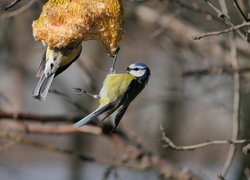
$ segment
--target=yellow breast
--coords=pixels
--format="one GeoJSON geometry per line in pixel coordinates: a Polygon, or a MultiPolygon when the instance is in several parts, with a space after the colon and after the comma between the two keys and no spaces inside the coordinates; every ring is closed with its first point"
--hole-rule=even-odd
{"type": "Polygon", "coordinates": [[[77,45],[79,46],[75,49],[68,52],[66,53],[68,54],[63,55],[62,58],[62,64],[59,66],[62,67],[68,64],[74,60],[75,60],[75,59],[79,54],[81,51],[81,45],[77,45]]]}
{"type": "MultiPolygon", "coordinates": [[[[62,58],[61,62],[59,67],[62,67],[68,64],[74,60],[75,60],[75,59],[79,54],[81,51],[81,45],[78,45],[78,47],[76,49],[70,50],[67,51],[66,54],[63,55],[62,58]]],[[[57,57],[59,53],[59,52],[54,51],[50,48],[48,47],[46,51],[46,62],[49,58],[50,57],[57,57]]]]}
{"type": "Polygon", "coordinates": [[[102,104],[107,104],[115,101],[122,96],[125,92],[130,83],[135,77],[129,74],[125,74],[108,74],[103,83],[103,86],[100,92],[100,99],[99,103],[102,104]]]}

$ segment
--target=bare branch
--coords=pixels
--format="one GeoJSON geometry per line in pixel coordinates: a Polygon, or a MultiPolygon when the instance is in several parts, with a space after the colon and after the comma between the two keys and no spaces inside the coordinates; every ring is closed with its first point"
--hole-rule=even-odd
{"type": "Polygon", "coordinates": [[[36,1],[37,0],[30,0],[27,4],[14,11],[6,13],[4,13],[0,16],[0,20],[5,18],[9,18],[15,16],[16,16],[23,12],[32,6],[36,1]]]}
{"type": "Polygon", "coordinates": [[[218,17],[222,18],[225,22],[227,24],[229,21],[231,24],[230,19],[230,18],[219,9],[213,4],[215,3],[213,3],[209,0],[203,0],[217,13],[218,17]]]}
{"type": "MultiPolygon", "coordinates": [[[[217,13],[218,17],[220,17],[224,22],[226,24],[229,26],[234,27],[234,25],[231,21],[229,17],[226,15],[219,9],[209,0],[203,0],[217,13]]],[[[248,39],[238,28],[236,31],[239,36],[245,40],[248,41],[248,39]]]]}
{"type": "MultiPolygon", "coordinates": [[[[240,121],[240,115],[239,117],[240,109],[240,76],[238,72],[234,72],[234,76],[233,74],[234,80],[234,96],[233,115],[233,122],[232,135],[231,140],[235,141],[236,140],[237,140],[239,135],[240,121]]],[[[225,177],[232,162],[236,152],[236,148],[234,144],[231,144],[230,147],[228,154],[228,156],[226,161],[221,172],[221,176],[225,177]]],[[[234,69],[238,69],[239,65],[239,64],[237,56],[237,51],[235,43],[235,37],[234,35],[231,39],[231,62],[232,66],[234,69]]]]}
{"type": "Polygon", "coordinates": [[[6,6],[4,10],[6,11],[11,8],[13,7],[21,1],[22,0],[14,0],[14,1],[10,3],[10,4],[6,6]]]}
{"type": "Polygon", "coordinates": [[[92,126],[88,125],[86,125],[80,128],[75,128],[71,125],[58,125],[53,127],[51,126],[46,125],[34,124],[22,123],[22,125],[26,133],[45,134],[61,135],[62,134],[64,135],[69,134],[84,133],[88,133],[92,134],[99,135],[102,133],[102,129],[99,127],[92,126]]]}
{"type": "Polygon", "coordinates": [[[67,149],[61,148],[48,144],[42,143],[23,137],[19,135],[15,135],[5,132],[0,132],[0,138],[2,138],[15,141],[15,142],[23,144],[32,146],[49,151],[53,152],[60,153],[67,155],[71,157],[76,158],[82,161],[92,162],[105,165],[106,166],[120,168],[125,168],[137,170],[139,170],[137,171],[149,169],[149,168],[158,170],[162,175],[166,175],[164,176],[168,178],[171,173],[171,177],[182,177],[180,176],[196,177],[190,173],[188,174],[184,172],[179,172],[175,170],[163,159],[160,157],[152,156],[148,157],[154,159],[149,161],[152,162],[148,165],[150,166],[142,166],[142,164],[134,161],[133,163],[127,163],[123,161],[118,161],[103,159],[98,159],[85,155],[82,154],[78,152],[67,149]]]}
{"type": "Polygon", "coordinates": [[[22,144],[31,145],[36,147],[45,149],[49,151],[55,152],[59,152],[70,155],[71,156],[75,157],[81,160],[88,161],[92,162],[96,160],[95,159],[81,154],[70,150],[68,150],[61,148],[46,144],[40,143],[36,141],[30,140],[30,139],[15,135],[5,132],[0,132],[0,138],[3,138],[13,140],[17,142],[22,144]]]}
{"type": "Polygon", "coordinates": [[[1,113],[0,111],[0,120],[3,119],[20,120],[34,121],[43,122],[67,122],[71,123],[76,121],[82,118],[84,116],[80,114],[72,115],[48,115],[38,114],[18,112],[14,113],[15,112],[6,112],[2,111],[1,113]]]}
{"type": "Polygon", "coordinates": [[[245,14],[244,13],[239,5],[237,0],[234,0],[234,4],[240,13],[243,18],[246,22],[249,21],[245,14]]]}
{"type": "Polygon", "coordinates": [[[177,151],[183,151],[194,150],[205,147],[213,145],[219,145],[236,144],[242,144],[250,142],[250,139],[246,139],[232,140],[217,140],[209,141],[202,143],[191,145],[183,146],[179,146],[175,145],[173,141],[168,137],[167,136],[163,128],[164,127],[161,127],[162,135],[162,139],[166,144],[162,147],[169,148],[170,148],[177,151]]]}
{"type": "Polygon", "coordinates": [[[228,11],[227,6],[225,0],[219,0],[219,2],[222,12],[228,16],[228,11]]]}
{"type": "Polygon", "coordinates": [[[231,32],[236,31],[244,27],[250,26],[250,22],[244,22],[244,23],[237,25],[231,27],[223,30],[211,32],[205,33],[203,33],[199,35],[193,36],[194,41],[195,40],[198,40],[205,37],[212,36],[216,36],[227,33],[231,32]]]}

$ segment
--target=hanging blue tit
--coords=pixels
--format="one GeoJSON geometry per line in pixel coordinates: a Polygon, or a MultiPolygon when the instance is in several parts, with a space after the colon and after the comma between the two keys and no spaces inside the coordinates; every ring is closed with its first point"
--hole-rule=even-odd
{"type": "Polygon", "coordinates": [[[37,77],[41,77],[36,87],[33,92],[33,98],[38,99],[44,101],[46,97],[49,90],[51,84],[54,78],[65,70],[76,60],[77,60],[81,53],[82,49],[81,43],[80,42],[73,44],[69,45],[64,48],[60,48],[47,47],[46,52],[45,52],[37,72],[37,77]]]}
{"type": "MultiPolygon", "coordinates": [[[[114,121],[115,125],[111,133],[114,132],[127,109],[129,105],[134,99],[144,88],[148,82],[150,75],[150,70],[145,64],[141,63],[135,63],[127,67],[127,73],[115,74],[108,74],[103,82],[103,86],[98,96],[99,98],[99,107],[93,112],[78,122],[74,124],[74,127],[80,127],[88,123],[96,118],[105,112],[107,113],[103,120],[109,116],[114,112],[117,111],[114,121]]],[[[97,95],[94,96],[97,97],[97,95]]]]}

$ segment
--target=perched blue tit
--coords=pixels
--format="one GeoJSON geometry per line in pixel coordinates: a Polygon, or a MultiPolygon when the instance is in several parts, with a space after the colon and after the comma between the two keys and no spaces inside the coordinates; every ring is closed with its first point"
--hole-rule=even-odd
{"type": "Polygon", "coordinates": [[[135,63],[126,68],[127,73],[115,74],[108,74],[103,82],[103,86],[98,96],[99,96],[99,107],[93,112],[78,122],[74,124],[74,127],[80,127],[88,123],[96,118],[103,113],[107,113],[103,120],[109,116],[114,112],[117,111],[116,115],[114,119],[114,123],[115,125],[111,133],[116,129],[119,123],[127,109],[129,105],[134,99],[144,88],[148,82],[150,75],[150,70],[145,64],[141,63],[135,63]]]}
{"type": "Polygon", "coordinates": [[[73,44],[72,44],[64,48],[59,48],[61,49],[51,47],[47,47],[46,51],[39,66],[37,74],[37,77],[41,77],[36,87],[33,92],[33,98],[38,99],[44,101],[46,97],[52,82],[54,78],[55,77],[59,74],[65,70],[76,60],[77,60],[81,53],[82,49],[81,43],[80,42],[73,44]]]}

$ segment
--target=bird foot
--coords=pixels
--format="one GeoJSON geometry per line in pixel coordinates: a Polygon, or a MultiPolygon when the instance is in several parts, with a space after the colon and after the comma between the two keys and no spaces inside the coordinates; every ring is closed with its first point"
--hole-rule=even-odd
{"type": "Polygon", "coordinates": [[[100,96],[98,95],[92,94],[83,89],[79,88],[72,88],[74,89],[77,94],[78,92],[78,95],[82,95],[85,94],[90,96],[96,99],[100,99],[100,96]]]}

